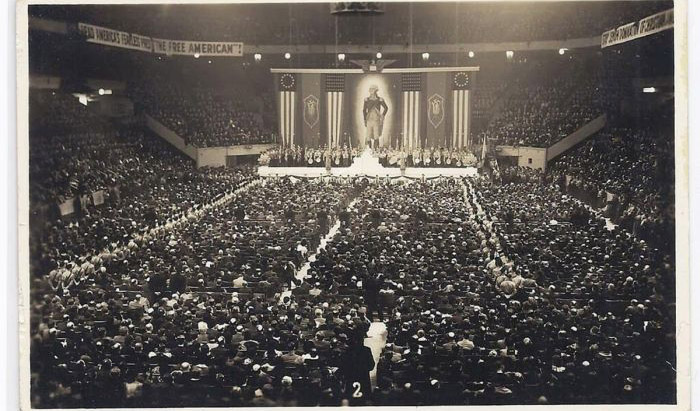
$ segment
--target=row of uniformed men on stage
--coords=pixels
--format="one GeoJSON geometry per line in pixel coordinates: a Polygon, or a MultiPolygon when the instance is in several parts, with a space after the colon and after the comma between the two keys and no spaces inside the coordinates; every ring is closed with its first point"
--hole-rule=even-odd
{"type": "Polygon", "coordinates": [[[386,167],[400,167],[402,162],[408,167],[423,167],[427,168],[438,167],[464,167],[475,166],[477,163],[477,158],[471,151],[466,148],[444,148],[440,147],[420,148],[415,148],[411,150],[394,149],[387,147],[381,147],[374,150],[375,155],[379,158],[381,164],[386,167]]]}
{"type": "MultiPolygon", "coordinates": [[[[259,164],[274,167],[347,167],[351,165],[354,158],[360,155],[360,150],[346,145],[334,147],[330,149],[324,146],[316,148],[295,145],[288,147],[277,146],[260,155],[259,164]]],[[[440,147],[422,148],[416,148],[412,150],[395,149],[387,147],[380,147],[373,150],[373,155],[379,158],[380,163],[386,167],[399,167],[403,165],[407,167],[468,167],[477,165],[477,158],[468,148],[444,148],[440,147]]]]}
{"type": "Polygon", "coordinates": [[[347,167],[351,165],[353,158],[357,157],[360,153],[357,148],[351,148],[346,145],[341,147],[337,146],[330,149],[324,146],[316,148],[295,146],[285,147],[279,146],[269,150],[262,154],[259,160],[261,165],[268,165],[272,167],[320,167],[324,166],[343,167],[347,167]]]}

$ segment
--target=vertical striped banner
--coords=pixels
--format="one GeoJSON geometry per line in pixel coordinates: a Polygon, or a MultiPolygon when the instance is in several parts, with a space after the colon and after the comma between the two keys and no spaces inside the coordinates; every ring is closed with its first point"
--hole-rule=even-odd
{"type": "Polygon", "coordinates": [[[342,113],[344,92],[332,91],[327,91],[327,121],[329,138],[328,139],[328,145],[332,148],[341,144],[341,133],[342,113]]]}
{"type": "Polygon", "coordinates": [[[345,78],[343,74],[327,74],[325,83],[326,95],[327,119],[327,131],[328,135],[327,144],[330,147],[339,146],[347,142],[341,141],[342,131],[343,106],[344,94],[345,78]]]}
{"type": "Polygon", "coordinates": [[[294,144],[295,126],[295,114],[296,116],[295,108],[296,92],[292,91],[280,91],[280,135],[282,139],[282,144],[287,147],[294,144]]]}
{"type": "Polygon", "coordinates": [[[469,146],[470,117],[471,113],[469,96],[470,92],[471,79],[468,72],[457,72],[453,78],[452,104],[453,110],[452,127],[452,147],[460,148],[469,146]]]}
{"type": "Polygon", "coordinates": [[[282,140],[282,146],[289,147],[295,143],[295,136],[296,126],[295,122],[296,114],[296,91],[297,79],[292,73],[284,73],[279,76],[278,82],[279,96],[279,112],[280,116],[279,120],[280,136],[282,140]]]}
{"type": "Polygon", "coordinates": [[[402,88],[403,104],[402,108],[403,112],[402,131],[403,140],[401,143],[403,148],[410,150],[420,147],[420,137],[421,132],[420,121],[421,80],[420,73],[405,73],[402,77],[402,88]]]}

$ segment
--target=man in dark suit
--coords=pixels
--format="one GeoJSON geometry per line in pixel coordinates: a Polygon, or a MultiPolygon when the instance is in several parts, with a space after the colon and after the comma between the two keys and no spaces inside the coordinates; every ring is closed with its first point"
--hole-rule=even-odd
{"type": "Polygon", "coordinates": [[[348,349],[343,355],[341,365],[341,369],[346,381],[344,396],[350,400],[352,405],[356,405],[363,404],[366,399],[370,397],[372,391],[369,372],[374,368],[375,364],[370,347],[364,346],[364,332],[359,332],[356,330],[351,340],[348,349]]]}

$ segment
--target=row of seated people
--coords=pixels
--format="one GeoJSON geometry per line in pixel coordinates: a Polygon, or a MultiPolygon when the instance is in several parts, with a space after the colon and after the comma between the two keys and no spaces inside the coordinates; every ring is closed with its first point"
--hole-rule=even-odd
{"type": "Polygon", "coordinates": [[[536,389],[524,386],[532,400],[554,403],[643,403],[672,401],[675,395],[673,302],[675,285],[673,261],[669,254],[650,245],[618,227],[608,227],[602,217],[590,213],[582,203],[562,192],[556,183],[527,182],[496,184],[484,180],[476,182],[474,203],[481,203],[485,220],[489,221],[508,263],[503,264],[500,257],[486,266],[492,277],[515,272],[537,280],[538,287],[527,294],[517,294],[507,302],[508,325],[510,329],[504,336],[506,343],[526,344],[523,353],[505,361],[517,360],[523,368],[516,370],[536,385],[536,389]]]}
{"type": "MultiPolygon", "coordinates": [[[[257,181],[234,193],[234,203],[231,207],[208,209],[201,207],[192,209],[184,215],[187,219],[183,226],[175,223],[182,218],[171,218],[150,232],[138,231],[117,238],[121,241],[107,242],[103,248],[97,248],[86,255],[77,254],[74,259],[58,260],[49,274],[48,281],[58,291],[69,288],[72,284],[87,281],[104,281],[110,274],[102,267],[105,262],[120,261],[131,261],[130,256],[135,253],[140,256],[140,243],[147,244],[145,251],[150,250],[151,243],[165,247],[166,253],[176,260],[182,254],[190,256],[196,246],[217,257],[212,261],[191,258],[183,268],[192,273],[189,282],[204,288],[231,286],[234,282],[244,284],[247,280],[237,278],[244,275],[258,275],[268,269],[275,253],[286,250],[286,241],[299,242],[304,238],[316,240],[306,240],[304,246],[307,250],[314,247],[333,219],[337,208],[353,190],[352,186],[342,185],[346,189],[335,192],[329,189],[340,187],[339,183],[299,180],[292,182],[286,179],[257,181]],[[176,226],[180,234],[207,239],[204,243],[196,241],[188,246],[178,241],[175,234],[164,234],[176,226]],[[229,238],[216,238],[217,233],[223,230],[232,230],[236,232],[229,238]],[[215,268],[219,259],[223,265],[232,265],[223,271],[215,268]],[[259,249],[256,245],[266,243],[266,248],[259,249]],[[233,278],[233,267],[240,273],[233,278]],[[295,201],[292,207],[287,201],[295,201]]],[[[166,272],[160,272],[151,276],[153,292],[165,292],[167,280],[166,272]]],[[[164,262],[148,254],[148,265],[164,266],[164,262]]],[[[144,266],[134,266],[134,275],[143,275],[144,266]]],[[[123,286],[134,286],[130,278],[123,286]]],[[[185,284],[181,278],[176,283],[185,284]]],[[[115,238],[106,234],[106,239],[115,238]]],[[[290,260],[295,265],[300,261],[290,260]]],[[[198,249],[199,254],[206,253],[198,249]]]]}
{"type": "Polygon", "coordinates": [[[557,177],[568,176],[567,191],[596,207],[605,209],[605,214],[637,236],[648,241],[657,239],[659,244],[673,242],[673,209],[672,204],[674,183],[673,172],[673,132],[665,132],[651,129],[623,128],[618,127],[605,129],[572,151],[563,155],[551,164],[549,173],[557,177]]]}
{"type": "Polygon", "coordinates": [[[340,405],[343,397],[345,354],[355,338],[356,330],[365,330],[369,323],[360,307],[346,300],[335,302],[331,299],[286,297],[282,302],[272,298],[237,299],[228,294],[209,294],[187,293],[162,298],[152,302],[137,294],[88,289],[64,300],[46,297],[35,314],[44,316],[46,322],[40,324],[32,340],[32,385],[35,405],[49,407],[104,407],[265,406],[282,405],[291,406],[340,405]]]}
{"type": "Polygon", "coordinates": [[[445,148],[441,147],[419,148],[404,150],[394,149],[387,147],[381,147],[374,150],[374,154],[379,158],[380,164],[386,167],[399,167],[403,164],[407,167],[429,167],[433,168],[466,167],[474,167],[477,163],[477,157],[467,148],[445,148]]]}
{"type": "MultiPolygon", "coordinates": [[[[491,336],[487,337],[480,312],[486,312],[486,301],[500,300],[500,292],[486,279],[479,266],[483,261],[480,248],[488,246],[488,238],[479,235],[476,224],[471,219],[472,211],[464,196],[464,186],[451,178],[405,184],[380,183],[367,187],[342,220],[340,233],[312,263],[311,280],[319,283],[325,294],[362,295],[371,313],[384,320],[387,326],[387,345],[380,358],[377,370],[377,383],[370,400],[372,405],[465,405],[479,402],[467,391],[485,380],[498,384],[500,390],[506,391],[506,384],[495,365],[498,359],[488,355],[491,336]],[[434,342],[444,339],[453,346],[466,347],[472,354],[463,365],[456,349],[443,350],[434,342]],[[478,360],[483,357],[488,363],[483,365],[478,360]]],[[[484,403],[500,403],[494,398],[485,396],[484,403]]]]}
{"type": "Polygon", "coordinates": [[[673,397],[673,370],[664,361],[671,361],[673,326],[664,299],[672,288],[672,271],[669,258],[622,231],[609,231],[603,222],[587,214],[584,207],[558,190],[535,183],[496,185],[479,181],[467,204],[458,204],[462,190],[417,184],[411,189],[386,185],[367,195],[367,209],[360,198],[349,216],[341,217],[346,229],[328,246],[329,256],[319,255],[310,273],[322,288],[363,295],[368,304],[388,320],[388,344],[378,364],[378,387],[372,395],[377,404],[459,404],[578,403],[591,400],[579,394],[595,392],[595,402],[627,402],[670,401],[673,397]],[[415,209],[416,202],[431,212],[427,216],[415,209]],[[418,225],[413,219],[430,223],[418,225]]]}
{"type": "Polygon", "coordinates": [[[55,133],[62,132],[71,132],[77,130],[83,130],[88,128],[94,131],[101,131],[106,122],[95,111],[80,103],[77,97],[61,91],[35,90],[31,90],[29,94],[30,113],[30,127],[32,132],[37,130],[55,133]]]}
{"type": "Polygon", "coordinates": [[[310,147],[295,146],[289,147],[279,146],[272,148],[261,154],[257,162],[262,166],[279,167],[324,167],[328,165],[332,167],[347,167],[351,165],[354,158],[359,155],[359,150],[345,145],[341,147],[336,146],[329,150],[324,146],[316,148],[310,147]]]}
{"type": "Polygon", "coordinates": [[[34,405],[95,407],[153,406],[167,400],[167,406],[236,405],[340,405],[344,394],[346,346],[356,344],[355,329],[364,332],[368,322],[358,299],[329,299],[315,291],[281,296],[295,282],[294,273],[357,188],[353,182],[285,179],[261,180],[237,192],[229,202],[196,213],[184,223],[149,235],[134,236],[123,250],[107,249],[87,262],[86,269],[56,288],[35,279],[35,304],[32,310],[34,405]]]}
{"type": "Polygon", "coordinates": [[[472,101],[472,118],[476,120],[488,119],[491,113],[492,108],[498,99],[504,96],[507,89],[507,82],[502,79],[504,78],[489,78],[485,76],[480,76],[475,88],[474,89],[474,98],[472,101]]]}
{"type": "Polygon", "coordinates": [[[130,236],[181,217],[191,208],[207,203],[252,180],[255,176],[251,170],[216,168],[196,169],[192,161],[164,142],[136,128],[119,130],[97,135],[86,132],[64,136],[34,138],[30,161],[30,194],[33,209],[31,231],[32,272],[43,277],[49,270],[60,267],[74,269],[75,260],[87,254],[94,254],[115,243],[126,245],[130,236]],[[74,204],[73,213],[63,213],[58,205],[64,202],[74,204]],[[95,201],[91,194],[97,191],[102,193],[100,202],[95,201]]]}
{"type": "Polygon", "coordinates": [[[581,83],[568,75],[566,78],[560,78],[546,85],[517,82],[512,85],[513,89],[505,103],[479,136],[487,137],[488,141],[496,145],[513,145],[543,147],[548,147],[570,134],[603,112],[595,104],[594,93],[600,92],[593,80],[581,83]]]}
{"type": "Polygon", "coordinates": [[[547,177],[540,169],[536,169],[523,166],[511,165],[503,165],[498,167],[498,171],[494,173],[493,180],[505,184],[535,183],[539,182],[544,183],[547,177]]]}
{"type": "Polygon", "coordinates": [[[217,96],[209,89],[195,89],[179,88],[172,85],[165,86],[150,84],[132,88],[131,93],[135,100],[143,105],[147,113],[180,136],[190,145],[198,147],[217,147],[266,143],[274,142],[277,138],[265,125],[259,113],[244,106],[242,102],[234,99],[217,96]]]}

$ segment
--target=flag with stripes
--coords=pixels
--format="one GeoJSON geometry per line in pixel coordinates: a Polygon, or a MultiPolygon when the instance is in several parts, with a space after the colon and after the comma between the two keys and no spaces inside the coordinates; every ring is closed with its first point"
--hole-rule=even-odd
{"type": "Polygon", "coordinates": [[[469,145],[470,117],[470,99],[469,97],[471,85],[471,80],[470,73],[462,71],[457,72],[453,75],[452,88],[453,99],[452,104],[453,113],[452,136],[452,147],[465,147],[469,145]]]}
{"type": "Polygon", "coordinates": [[[420,101],[422,81],[420,73],[404,73],[402,76],[403,117],[402,126],[402,147],[407,150],[421,147],[420,130],[420,101]]]}
{"type": "Polygon", "coordinates": [[[328,147],[334,147],[339,146],[347,142],[341,141],[342,130],[343,104],[345,85],[345,78],[344,74],[326,74],[325,82],[327,115],[327,119],[328,147]]]}
{"type": "Polygon", "coordinates": [[[279,82],[278,86],[279,92],[279,123],[281,144],[286,147],[292,146],[295,142],[296,96],[296,92],[297,80],[294,74],[290,73],[282,73],[279,77],[279,82]]]}

